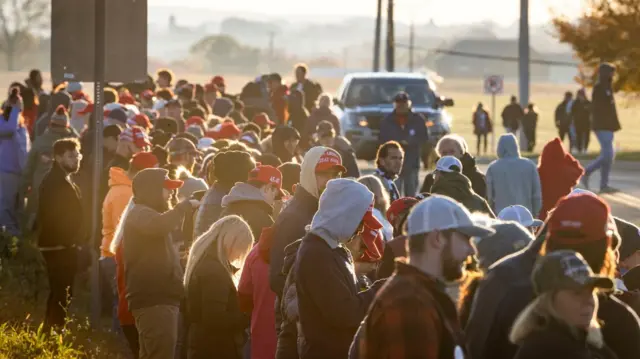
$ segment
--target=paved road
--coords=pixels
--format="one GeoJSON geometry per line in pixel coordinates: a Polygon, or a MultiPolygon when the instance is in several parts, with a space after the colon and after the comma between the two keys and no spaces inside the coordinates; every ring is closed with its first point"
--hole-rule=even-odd
{"type": "MultiPolygon", "coordinates": [[[[619,217],[640,225],[640,163],[621,163],[615,165],[610,180],[610,185],[621,190],[619,193],[602,195],[610,205],[614,214],[619,217]]],[[[599,172],[595,172],[590,179],[590,186],[598,189],[600,178],[599,172]]],[[[359,166],[366,172],[374,167],[372,162],[360,161],[359,166]]],[[[486,171],[488,164],[479,164],[480,171],[486,171]]],[[[428,171],[422,170],[420,176],[421,182],[428,171]]]]}

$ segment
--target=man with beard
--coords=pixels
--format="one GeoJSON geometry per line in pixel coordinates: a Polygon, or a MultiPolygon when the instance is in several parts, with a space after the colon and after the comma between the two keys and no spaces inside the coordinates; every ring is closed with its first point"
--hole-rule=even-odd
{"type": "Polygon", "coordinates": [[[53,162],[51,168],[42,181],[39,191],[40,204],[38,208],[37,219],[39,226],[39,237],[38,244],[46,263],[50,290],[45,319],[45,327],[57,326],[62,327],[65,323],[67,300],[71,298],[75,274],[78,270],[78,259],[79,251],[85,240],[84,224],[80,190],[73,182],[72,175],[78,171],[81,158],[79,141],[73,137],[56,141],[53,146],[53,162]]]}
{"type": "Polygon", "coordinates": [[[413,208],[407,220],[408,248],[407,262],[396,262],[396,271],[377,295],[353,343],[350,358],[420,358],[427,359],[463,357],[465,344],[455,305],[445,291],[445,283],[460,280],[464,274],[464,266],[468,257],[475,254],[475,249],[471,241],[472,237],[484,237],[494,234],[493,230],[474,223],[468,210],[450,198],[434,195],[419,203],[413,208]]]}
{"type": "Polygon", "coordinates": [[[377,168],[373,175],[377,176],[380,179],[388,193],[391,201],[392,202],[400,198],[400,194],[397,187],[394,182],[403,167],[404,152],[400,144],[395,141],[389,141],[379,146],[376,156],[376,162],[377,168]]]}

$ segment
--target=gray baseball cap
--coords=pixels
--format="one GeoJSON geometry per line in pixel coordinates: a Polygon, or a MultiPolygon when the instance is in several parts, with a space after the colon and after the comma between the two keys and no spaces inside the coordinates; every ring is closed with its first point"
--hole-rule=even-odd
{"type": "Polygon", "coordinates": [[[454,230],[471,237],[478,237],[483,238],[495,234],[495,230],[478,224],[473,220],[471,214],[463,205],[448,197],[439,195],[433,195],[428,198],[420,202],[413,207],[407,219],[407,234],[410,236],[437,231],[450,230],[454,230]]]}
{"type": "Polygon", "coordinates": [[[581,254],[570,250],[558,250],[539,258],[535,265],[532,275],[535,293],[539,295],[546,292],[550,292],[560,290],[573,290],[585,288],[599,288],[607,290],[611,290],[615,289],[615,284],[611,278],[594,274],[590,267],[584,259],[581,254]]]}

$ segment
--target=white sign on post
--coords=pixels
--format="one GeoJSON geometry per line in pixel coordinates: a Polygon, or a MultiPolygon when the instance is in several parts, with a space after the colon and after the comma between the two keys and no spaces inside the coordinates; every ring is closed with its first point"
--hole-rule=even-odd
{"type": "Polygon", "coordinates": [[[492,94],[490,95],[502,94],[504,89],[504,81],[503,76],[499,75],[490,75],[485,77],[484,82],[484,90],[485,94],[492,94]]]}

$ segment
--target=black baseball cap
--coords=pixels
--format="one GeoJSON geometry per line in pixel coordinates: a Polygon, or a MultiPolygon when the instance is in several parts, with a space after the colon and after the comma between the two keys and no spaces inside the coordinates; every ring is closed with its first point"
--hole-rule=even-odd
{"type": "Polygon", "coordinates": [[[535,291],[537,295],[547,292],[562,290],[577,290],[585,288],[600,288],[608,291],[615,289],[615,285],[612,279],[608,277],[594,274],[592,270],[582,256],[577,252],[569,250],[558,250],[539,258],[535,265],[532,276],[535,291]]]}

